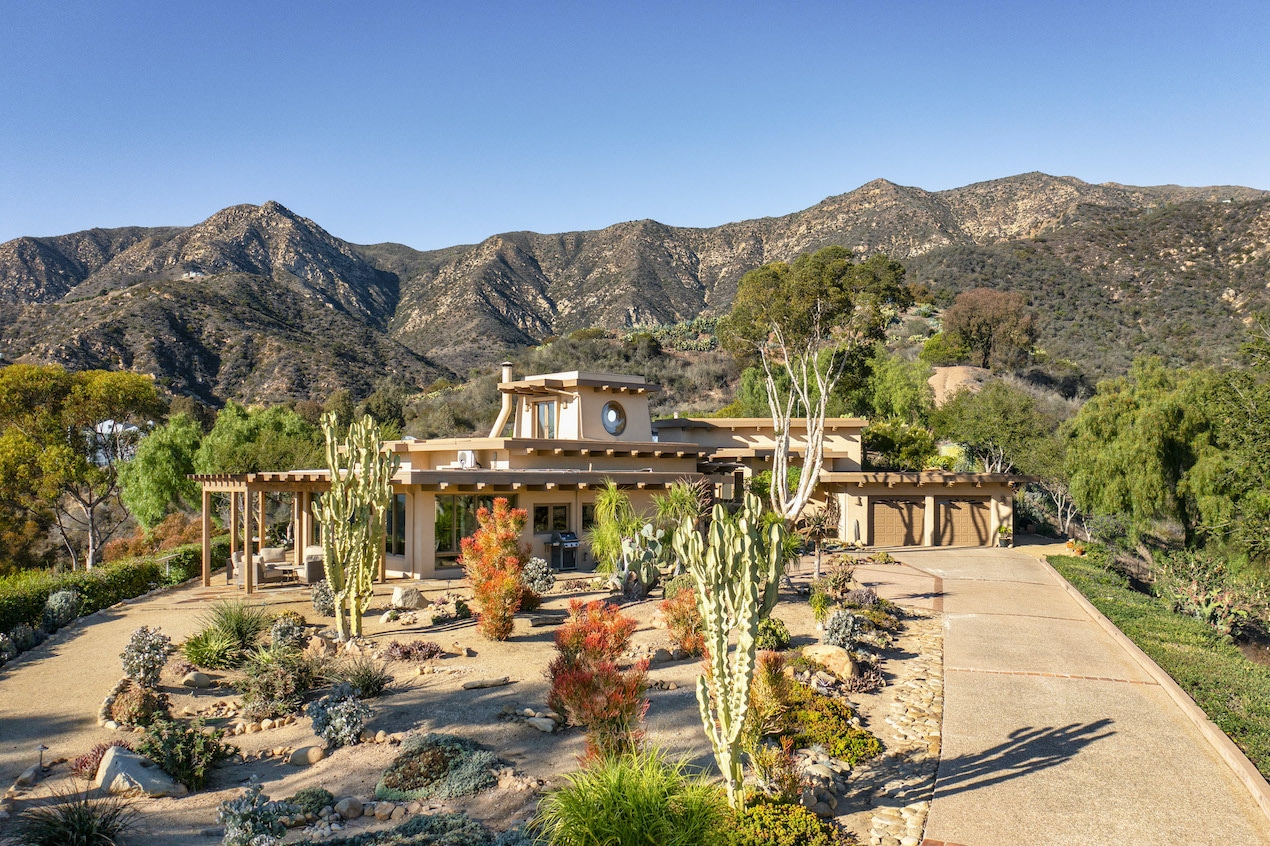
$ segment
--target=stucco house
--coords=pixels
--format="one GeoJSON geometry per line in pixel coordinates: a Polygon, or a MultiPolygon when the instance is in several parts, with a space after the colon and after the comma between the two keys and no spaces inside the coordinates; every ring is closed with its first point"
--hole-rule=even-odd
{"type": "MultiPolygon", "coordinates": [[[[652,496],[679,480],[711,482],[717,500],[739,498],[746,478],[770,465],[774,441],[771,420],[747,418],[679,418],[651,421],[648,396],[659,389],[640,376],[573,371],[515,379],[506,363],[499,386],[502,402],[499,415],[487,437],[393,441],[385,445],[400,457],[380,577],[431,578],[458,576],[459,540],[476,530],[476,510],[501,495],[530,514],[523,539],[534,555],[567,566],[566,545],[579,537],[575,562],[585,570],[594,565],[585,541],[597,490],[610,479],[626,491],[636,509],[650,510],[652,496]]],[[[983,474],[863,472],[862,467],[862,418],[826,420],[825,460],[814,508],[833,496],[839,502],[839,537],[873,546],[992,544],[999,526],[1010,524],[1016,477],[983,474]]],[[[330,487],[327,470],[308,471],[196,476],[203,489],[204,536],[210,537],[213,494],[229,494],[232,545],[251,559],[253,527],[263,524],[266,494],[290,494],[296,566],[306,545],[321,543],[310,512],[311,499],[330,487]]],[[[209,542],[205,540],[204,580],[208,581],[209,542]]],[[[797,429],[791,433],[796,452],[802,445],[797,429]]]]}

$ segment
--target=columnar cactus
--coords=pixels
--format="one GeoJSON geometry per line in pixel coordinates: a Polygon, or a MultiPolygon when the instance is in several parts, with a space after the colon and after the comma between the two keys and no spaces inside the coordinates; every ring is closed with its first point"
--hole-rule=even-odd
{"type": "Polygon", "coordinates": [[[730,519],[721,505],[715,505],[706,543],[687,520],[676,531],[672,542],[677,555],[695,579],[697,602],[704,622],[708,675],[698,677],[697,697],[704,726],[726,785],[729,803],[738,810],[744,807],[742,751],[742,735],[756,659],[756,636],[763,606],[779,586],[784,523],[773,524],[765,534],[760,527],[761,500],[749,493],[739,514],[730,519]],[[736,644],[731,643],[731,633],[736,630],[736,644]]]}
{"type": "Polygon", "coordinates": [[[328,413],[322,416],[327,465],[331,474],[331,488],[313,506],[313,515],[321,526],[325,575],[335,597],[336,630],[340,641],[362,634],[362,617],[371,599],[373,577],[384,551],[385,537],[385,514],[392,500],[391,478],[400,463],[397,456],[383,452],[378,429],[368,415],[349,426],[347,441],[337,438],[335,415],[328,413]],[[346,623],[346,612],[351,619],[346,623]]]}

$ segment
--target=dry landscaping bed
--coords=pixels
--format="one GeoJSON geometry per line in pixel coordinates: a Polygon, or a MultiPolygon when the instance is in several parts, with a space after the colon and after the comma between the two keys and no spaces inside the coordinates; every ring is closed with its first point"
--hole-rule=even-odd
{"type": "MultiPolygon", "coordinates": [[[[559,584],[535,613],[518,615],[512,639],[495,643],[479,636],[470,620],[430,627],[426,613],[382,622],[392,587],[379,585],[366,622],[366,650],[377,655],[390,641],[435,640],[447,653],[426,663],[390,661],[391,688],[369,702],[372,713],[363,742],[324,753],[307,716],[255,722],[238,713],[233,671],[206,673],[213,687],[195,690],[181,685],[187,671],[170,662],[161,681],[174,716],[228,729],[238,754],[212,769],[206,788],[179,798],[136,799],[142,823],[128,841],[132,846],[220,841],[216,809],[256,780],[274,800],[290,796],[305,788],[322,787],[344,802],[341,811],[295,819],[289,840],[386,828],[420,814],[459,810],[501,832],[530,818],[541,793],[562,785],[562,775],[576,769],[584,748],[583,730],[556,725],[558,716],[548,712],[546,667],[554,656],[554,625],[532,625],[552,616],[562,620],[571,598],[611,598],[607,591],[592,591],[585,578],[559,584]],[[463,799],[415,799],[376,803],[375,788],[408,736],[436,731],[473,740],[497,756],[494,787],[463,799]]],[[[882,741],[884,754],[853,769],[816,751],[804,755],[803,766],[813,785],[804,802],[832,815],[862,843],[909,845],[919,841],[939,753],[942,706],[941,619],[927,612],[913,610],[892,647],[879,651],[886,686],[872,693],[845,693],[861,724],[882,741]]],[[[0,688],[32,682],[42,674],[22,672],[32,662],[56,662],[60,678],[76,678],[81,650],[89,661],[114,660],[109,671],[95,665],[84,674],[100,687],[77,695],[91,701],[83,722],[52,721],[41,730],[40,698],[52,691],[30,691],[26,737],[41,736],[55,765],[33,786],[11,791],[10,814],[70,790],[69,761],[103,740],[132,737],[126,729],[110,730],[97,725],[98,707],[120,674],[116,657],[123,645],[101,644],[90,654],[89,639],[74,637],[38,648],[0,673],[0,688]]],[[[656,625],[658,592],[649,600],[622,603],[622,612],[638,622],[630,657],[651,656],[647,741],[698,766],[713,770],[713,758],[701,725],[695,692],[699,661],[673,658],[667,632],[656,625]]],[[[163,629],[177,642],[197,630],[193,620],[212,599],[235,596],[233,589],[188,586],[111,613],[163,629]],[[145,613],[146,603],[157,603],[165,613],[145,613]]],[[[774,615],[787,623],[795,649],[815,643],[818,636],[806,597],[784,593],[774,615]]],[[[330,622],[315,615],[306,589],[287,587],[256,595],[273,611],[294,610],[306,616],[313,634],[330,622]]],[[[428,582],[420,586],[429,601],[457,588],[454,583],[428,582]]],[[[129,624],[121,618],[111,629],[116,642],[129,624]]],[[[8,748],[0,750],[0,766],[19,758],[8,748]]],[[[795,583],[806,584],[810,567],[806,561],[795,583]]],[[[15,702],[14,690],[0,691],[0,702],[15,702]]]]}

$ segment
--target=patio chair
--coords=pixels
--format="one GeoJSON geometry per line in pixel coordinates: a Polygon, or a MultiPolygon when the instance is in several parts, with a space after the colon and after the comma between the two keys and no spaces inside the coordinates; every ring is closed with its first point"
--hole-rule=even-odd
{"type": "Polygon", "coordinates": [[[324,551],[322,546],[307,546],[304,551],[302,563],[296,573],[297,579],[304,584],[313,584],[326,578],[324,566],[324,551]]]}

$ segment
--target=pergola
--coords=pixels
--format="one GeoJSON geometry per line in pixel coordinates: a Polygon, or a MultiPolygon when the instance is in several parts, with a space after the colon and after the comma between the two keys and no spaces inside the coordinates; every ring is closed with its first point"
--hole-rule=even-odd
{"type": "MultiPolygon", "coordinates": [[[[305,542],[312,537],[314,520],[310,508],[314,495],[330,490],[329,472],[325,470],[298,471],[233,474],[199,474],[189,477],[202,485],[202,582],[205,587],[211,585],[211,519],[213,494],[227,494],[230,498],[230,533],[231,551],[241,551],[244,564],[244,588],[249,594],[255,591],[255,568],[252,564],[253,526],[259,535],[263,546],[266,495],[270,493],[292,493],[292,535],[296,540],[294,549],[295,565],[302,566],[305,542]]],[[[381,557],[379,580],[385,581],[385,563],[381,557]]]]}

